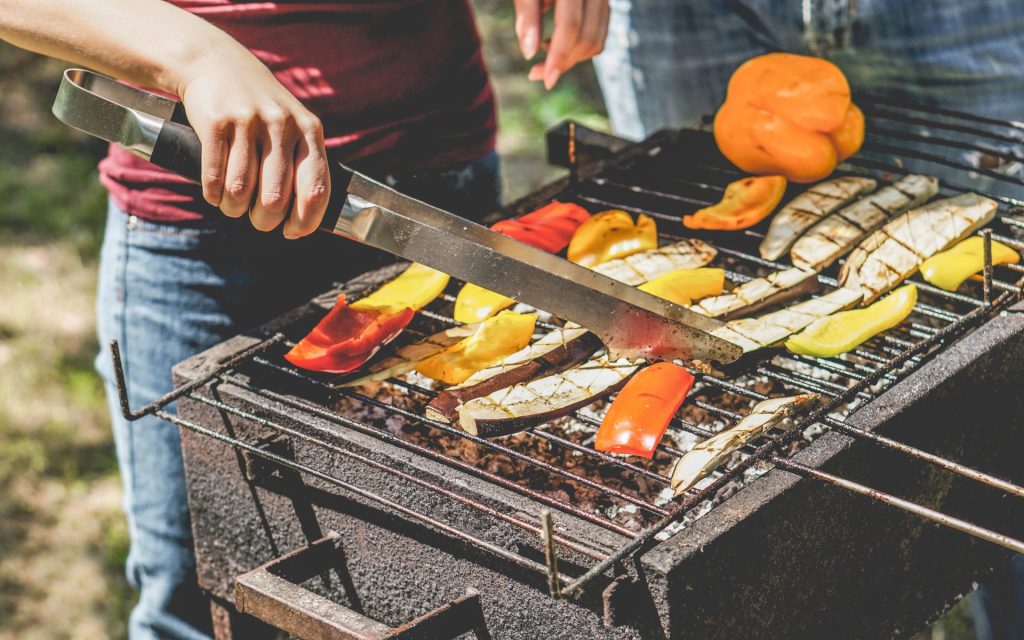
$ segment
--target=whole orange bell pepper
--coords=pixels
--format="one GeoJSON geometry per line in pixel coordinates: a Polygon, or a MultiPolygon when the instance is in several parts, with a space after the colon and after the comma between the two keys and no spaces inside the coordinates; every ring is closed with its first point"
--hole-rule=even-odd
{"type": "Polygon", "coordinates": [[[837,164],[858,151],[864,139],[864,116],[851,101],[850,88],[841,70],[831,62],[818,58],[782,53],[772,53],[750,59],[738,68],[730,79],[725,102],[716,114],[713,130],[718,147],[725,156],[744,171],[760,174],[779,174],[794,182],[811,182],[823,179],[832,172],[837,164]]]}
{"type": "Polygon", "coordinates": [[[669,423],[693,386],[694,378],[686,369],[669,362],[658,362],[640,371],[625,385],[613,402],[601,424],[595,440],[595,449],[612,453],[651,458],[669,423]]]}

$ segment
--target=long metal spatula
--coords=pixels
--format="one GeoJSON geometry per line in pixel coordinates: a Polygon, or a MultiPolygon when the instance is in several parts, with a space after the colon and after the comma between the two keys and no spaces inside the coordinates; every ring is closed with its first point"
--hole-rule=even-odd
{"type": "MultiPolygon", "coordinates": [[[[400,193],[337,163],[331,163],[331,200],[321,229],[389,252],[471,282],[580,325],[597,335],[613,355],[632,358],[700,360],[725,364],[739,358],[740,348],[709,333],[721,323],[522,243],[400,193]]],[[[63,122],[86,133],[120,145],[148,161],[194,181],[200,180],[201,144],[195,132],[188,125],[180,103],[120,83],[87,70],[73,69],[66,71],[52,111],[63,122]]]]}

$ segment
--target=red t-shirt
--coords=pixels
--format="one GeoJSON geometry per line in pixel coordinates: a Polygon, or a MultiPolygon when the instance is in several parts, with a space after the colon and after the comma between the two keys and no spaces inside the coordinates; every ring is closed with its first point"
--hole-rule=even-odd
{"type": "MultiPolygon", "coordinates": [[[[246,2],[229,0],[173,0],[175,4],[215,24],[242,43],[273,71],[278,80],[322,120],[330,156],[371,174],[444,168],[480,157],[494,148],[496,125],[494,100],[468,0],[383,0],[246,2]]],[[[145,219],[168,222],[195,219],[214,211],[202,198],[200,188],[113,145],[100,166],[100,179],[120,208],[145,219]]]]}

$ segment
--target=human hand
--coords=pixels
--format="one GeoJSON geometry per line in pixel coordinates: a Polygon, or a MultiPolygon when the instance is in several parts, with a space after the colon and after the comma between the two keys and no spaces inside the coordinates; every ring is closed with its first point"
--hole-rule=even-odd
{"type": "Polygon", "coordinates": [[[330,182],[322,126],[318,118],[304,107],[257,58],[233,41],[203,52],[181,77],[177,88],[186,113],[202,144],[202,184],[204,198],[232,218],[248,214],[252,225],[263,232],[273,230],[284,220],[283,235],[291,239],[307,235],[317,228],[324,214],[330,196],[330,182]]]}
{"type": "Polygon", "coordinates": [[[554,26],[550,43],[544,43],[547,55],[544,61],[534,64],[529,73],[529,79],[533,81],[543,80],[545,87],[550,90],[557,82],[561,75],[579,63],[588,60],[602,51],[607,34],[610,11],[608,0],[514,0],[516,15],[515,27],[522,54],[528,60],[537,55],[541,46],[543,15],[554,7],[554,26]]]}

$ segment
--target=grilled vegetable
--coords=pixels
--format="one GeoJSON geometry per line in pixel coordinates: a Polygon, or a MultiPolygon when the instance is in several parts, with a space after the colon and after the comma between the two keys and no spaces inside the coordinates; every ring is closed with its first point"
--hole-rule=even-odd
{"type": "Polygon", "coordinates": [[[563,416],[615,390],[643,364],[626,359],[611,361],[604,355],[558,373],[500,389],[486,395],[469,400],[455,409],[460,427],[470,433],[484,437],[493,437],[510,434],[541,422],[563,416]]]}
{"type": "Polygon", "coordinates": [[[813,185],[782,207],[772,219],[767,233],[759,248],[760,256],[768,260],[776,260],[785,254],[804,231],[819,221],[856,198],[875,189],[877,183],[872,179],[857,177],[840,177],[813,185]]]}
{"type": "Polygon", "coordinates": [[[780,201],[786,190],[786,178],[779,176],[763,176],[761,177],[748,177],[731,183],[727,186],[721,201],[715,205],[701,209],[692,214],[683,217],[683,225],[690,229],[731,230],[745,229],[756,224],[771,214],[780,201]]]}
{"type": "Polygon", "coordinates": [[[566,248],[577,229],[590,218],[589,213],[578,205],[556,201],[517,218],[502,220],[491,226],[493,230],[550,253],[556,253],[566,248]]]}
{"type": "Polygon", "coordinates": [[[898,216],[873,233],[856,248],[844,264],[840,272],[840,284],[848,288],[862,290],[866,304],[876,299],[916,272],[923,261],[967,237],[992,219],[997,208],[997,202],[973,193],[969,193],[933,202],[898,216]]]}
{"type": "MultiPolygon", "coordinates": [[[[984,238],[974,236],[960,242],[952,248],[937,254],[924,261],[920,267],[921,273],[925,280],[934,285],[949,291],[955,291],[971,276],[984,270],[984,238]]],[[[1017,263],[1021,260],[1019,254],[1007,245],[992,240],[991,247],[991,260],[993,265],[1017,263]]]]}
{"type": "Polygon", "coordinates": [[[746,316],[768,306],[779,304],[815,291],[819,285],[816,273],[805,269],[793,268],[771,273],[766,276],[750,280],[738,286],[730,292],[702,299],[690,308],[696,311],[712,317],[728,320],[742,316],[746,316]]]}
{"type": "Polygon", "coordinates": [[[511,386],[559,372],[585,361],[602,346],[598,338],[581,327],[558,329],[547,334],[537,341],[491,366],[477,372],[462,383],[441,391],[427,406],[425,414],[432,419],[444,422],[453,422],[457,420],[457,407],[474,398],[481,397],[511,386]]]}
{"type": "Polygon", "coordinates": [[[674,271],[638,286],[641,290],[671,301],[682,306],[689,306],[693,300],[720,294],[725,286],[724,270],[717,268],[699,268],[697,269],[686,269],[674,271]]]}
{"type": "Polygon", "coordinates": [[[474,334],[479,328],[478,324],[455,326],[399,348],[391,355],[368,365],[359,377],[341,382],[338,386],[347,387],[355,387],[402,375],[411,371],[421,362],[441,352],[460,341],[474,334]]]}
{"type": "Polygon", "coordinates": [[[481,323],[473,334],[417,365],[416,370],[422,374],[448,384],[457,384],[464,381],[477,371],[524,347],[532,337],[536,320],[536,314],[521,314],[506,311],[481,323]]]}
{"type": "Polygon", "coordinates": [[[870,233],[881,226],[892,217],[922,204],[938,191],[938,180],[932,177],[917,175],[908,175],[893,185],[884,188],[861,199],[831,215],[816,224],[796,242],[791,251],[791,258],[794,265],[818,271],[824,269],[853,248],[870,233]]]}
{"type": "Polygon", "coordinates": [[[717,253],[715,249],[701,240],[687,239],[658,249],[654,249],[635,254],[622,259],[610,261],[596,266],[592,270],[632,286],[637,286],[670,272],[685,269],[693,269],[701,267],[711,262],[717,253]]]}
{"type": "Polygon", "coordinates": [[[917,300],[917,287],[910,283],[898,289],[887,297],[864,308],[841,312],[815,321],[800,333],[791,336],[786,342],[787,349],[794,353],[817,357],[831,357],[854,349],[870,338],[901,323],[913,310],[917,300]]]}
{"type": "MultiPolygon", "coordinates": [[[[537,210],[514,219],[503,220],[491,226],[493,230],[550,253],[557,253],[567,246],[575,232],[590,216],[586,210],[574,204],[555,201],[537,210]]],[[[456,322],[467,323],[481,322],[513,304],[515,300],[467,282],[457,296],[453,315],[456,322]]]]}
{"type": "Polygon", "coordinates": [[[285,356],[289,362],[304,369],[336,373],[348,373],[358,368],[401,332],[413,318],[415,311],[407,307],[397,313],[387,313],[377,309],[358,310],[347,304],[345,296],[340,294],[335,305],[313,330],[291,349],[285,356]]]}
{"type": "Polygon", "coordinates": [[[677,495],[681,494],[709,475],[728,457],[747,443],[777,426],[800,411],[810,407],[820,398],[816,393],[789,397],[768,399],[757,403],[748,415],[743,418],[733,427],[717,434],[697,444],[677,461],[672,473],[671,486],[677,495]]]}
{"type": "Polygon", "coordinates": [[[507,308],[515,303],[513,299],[471,283],[466,283],[458,293],[454,306],[453,317],[457,322],[466,323],[476,323],[481,322],[493,316],[502,310],[507,308]]]}
{"type": "Polygon", "coordinates": [[[840,288],[821,296],[754,318],[744,318],[727,322],[724,326],[712,331],[712,334],[739,345],[745,353],[775,345],[819,319],[849,308],[861,302],[863,295],[859,290],[840,288]]]}
{"type": "Polygon", "coordinates": [[[694,378],[686,369],[672,363],[658,362],[642,370],[629,380],[610,406],[597,433],[594,448],[600,451],[651,458],[669,423],[693,386],[694,378]]]}
{"type": "Polygon", "coordinates": [[[849,85],[838,67],[823,59],[782,53],[773,53],[749,59],[735,71],[728,85],[726,100],[715,116],[714,135],[719,148],[725,156],[743,170],[751,173],[782,175],[794,182],[811,182],[823,179],[833,171],[838,163],[856,152],[863,141],[864,129],[863,115],[851,101],[849,85]]]}
{"type": "Polygon", "coordinates": [[[657,248],[658,242],[656,223],[647,215],[639,215],[635,223],[627,212],[620,210],[610,210],[596,214],[579,226],[568,245],[567,257],[570,261],[585,267],[592,267],[610,260],[622,258],[643,251],[657,248]]]}
{"type": "MultiPolygon", "coordinates": [[[[536,342],[472,376],[462,384],[442,391],[427,407],[428,415],[434,419],[452,421],[457,420],[456,407],[474,398],[490,394],[510,386],[576,365],[590,356],[600,347],[600,342],[580,326],[571,324],[546,335],[536,342]]],[[[710,262],[717,255],[714,249],[700,240],[683,240],[674,244],[598,265],[594,270],[634,286],[668,273],[684,269],[696,269],[710,262]]]]}
{"type": "Polygon", "coordinates": [[[352,303],[351,308],[358,311],[377,310],[385,314],[394,314],[406,308],[418,310],[430,303],[442,293],[450,279],[448,275],[426,266],[414,263],[407,268],[404,272],[369,295],[352,303]]]}

